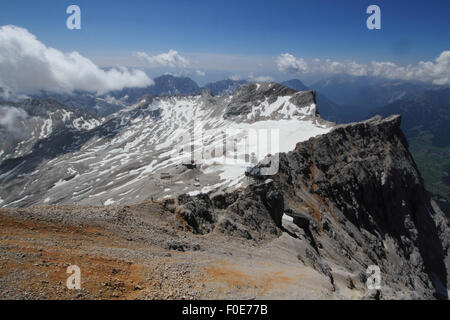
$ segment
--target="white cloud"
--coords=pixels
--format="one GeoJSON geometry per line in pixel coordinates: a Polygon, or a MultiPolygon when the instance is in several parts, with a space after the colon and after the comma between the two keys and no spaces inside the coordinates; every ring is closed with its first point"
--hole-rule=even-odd
{"type": "Polygon", "coordinates": [[[188,68],[190,64],[189,60],[182,56],[175,50],[170,49],[167,53],[162,53],[157,55],[151,56],[144,52],[137,52],[133,54],[137,57],[143,59],[149,64],[153,66],[158,66],[174,68],[183,69],[188,68]]]}
{"type": "Polygon", "coordinates": [[[302,58],[297,58],[292,55],[288,53],[284,53],[277,57],[276,62],[278,69],[283,72],[294,73],[299,73],[307,71],[308,67],[308,65],[304,59],[302,58]]]}
{"type": "Polygon", "coordinates": [[[8,101],[19,101],[30,98],[28,95],[21,93],[14,92],[5,86],[2,87],[1,83],[1,79],[0,82],[0,98],[1,98],[8,101]]]}
{"type": "Polygon", "coordinates": [[[17,123],[22,120],[28,118],[28,114],[22,109],[14,107],[8,106],[0,106],[0,127],[5,127],[6,131],[15,135],[20,134],[20,130],[17,127],[17,123]]]}
{"type": "Polygon", "coordinates": [[[202,77],[206,75],[206,73],[200,70],[196,70],[195,72],[197,75],[202,77]]]}
{"type": "Polygon", "coordinates": [[[233,74],[235,75],[232,75],[228,78],[231,80],[232,80],[236,81],[241,80],[241,76],[237,74],[233,74]]]}
{"type": "Polygon", "coordinates": [[[102,66],[124,65],[136,68],[146,69],[150,69],[155,75],[166,72],[178,73],[183,70],[189,74],[194,73],[195,75],[195,70],[200,70],[206,73],[206,76],[212,76],[220,74],[222,78],[237,74],[240,75],[242,79],[252,72],[259,72],[269,74],[275,71],[272,56],[256,56],[229,54],[193,53],[183,52],[182,56],[188,61],[188,67],[184,69],[180,68],[172,68],[167,65],[156,64],[153,58],[150,64],[145,57],[152,55],[148,53],[138,55],[136,51],[131,55],[120,55],[116,56],[112,53],[107,55],[95,56],[90,56],[92,60],[102,66]]]}
{"type": "Polygon", "coordinates": [[[83,90],[93,92],[101,92],[121,89],[125,87],[144,87],[154,83],[142,70],[131,70],[122,67],[105,70],[101,69],[89,59],[76,52],[64,53],[56,49],[47,46],[41,42],[32,34],[23,28],[11,25],[7,25],[0,28],[0,86],[5,87],[12,91],[30,93],[45,90],[55,92],[71,92],[75,90],[83,90]]]}
{"type": "Polygon", "coordinates": [[[259,82],[266,82],[273,81],[273,78],[269,76],[255,76],[252,74],[251,73],[248,79],[250,80],[248,81],[259,82]]]}
{"type": "Polygon", "coordinates": [[[450,85],[450,51],[444,51],[433,61],[421,61],[416,64],[412,64],[405,66],[400,66],[392,62],[387,61],[383,62],[379,61],[373,61],[368,64],[360,64],[354,61],[346,61],[342,62],[329,59],[322,61],[318,59],[313,59],[309,64],[302,58],[297,58],[290,54],[282,54],[276,58],[276,63],[279,71],[290,73],[310,73],[314,72],[331,73],[343,73],[358,76],[367,75],[392,79],[413,80],[417,80],[429,82],[440,85],[450,85]]]}

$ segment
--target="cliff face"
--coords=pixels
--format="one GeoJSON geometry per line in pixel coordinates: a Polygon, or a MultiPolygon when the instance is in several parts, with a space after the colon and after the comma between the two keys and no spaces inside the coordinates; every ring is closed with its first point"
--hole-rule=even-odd
{"type": "Polygon", "coordinates": [[[425,190],[421,176],[408,150],[408,145],[400,127],[400,116],[393,116],[385,119],[378,117],[362,122],[339,126],[328,133],[298,144],[294,151],[280,155],[280,167],[278,178],[282,188],[286,205],[293,216],[304,215],[312,220],[311,235],[319,246],[318,252],[322,259],[353,272],[363,273],[370,264],[380,266],[383,285],[382,295],[400,297],[447,297],[448,269],[446,265],[449,231],[445,217],[438,207],[431,202],[425,190]]]}
{"type": "Polygon", "coordinates": [[[193,232],[202,234],[218,232],[240,238],[251,239],[257,242],[274,240],[285,232],[297,242],[295,250],[299,260],[328,277],[338,296],[348,296],[345,287],[351,290],[356,289],[370,297],[403,299],[418,298],[447,298],[449,230],[445,216],[426,193],[421,176],[408,149],[408,145],[400,127],[400,116],[393,116],[385,119],[378,117],[365,121],[336,127],[330,132],[297,144],[294,151],[279,154],[279,173],[266,181],[256,181],[245,189],[230,193],[211,196],[181,197],[177,202],[179,215],[193,232]],[[380,267],[381,290],[367,290],[366,282],[368,275],[367,270],[370,265],[380,267]],[[281,218],[283,214],[293,217],[293,223],[281,218]]]}

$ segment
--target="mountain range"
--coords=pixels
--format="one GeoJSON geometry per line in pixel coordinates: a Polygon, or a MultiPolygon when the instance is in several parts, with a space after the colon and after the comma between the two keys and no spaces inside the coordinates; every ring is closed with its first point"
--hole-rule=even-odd
{"type": "MultiPolygon", "coordinates": [[[[340,123],[363,120],[378,114],[385,116],[393,114],[401,114],[404,118],[402,126],[412,147],[412,152],[424,176],[427,188],[448,212],[449,195],[448,180],[449,165],[447,159],[448,136],[446,123],[448,106],[447,89],[418,82],[404,81],[344,75],[336,75],[314,83],[311,88],[315,90],[315,98],[319,107],[320,116],[325,120],[340,123]]],[[[85,109],[90,118],[99,120],[138,102],[145,95],[157,96],[197,95],[206,90],[213,96],[231,95],[241,86],[248,82],[244,80],[225,80],[209,83],[201,87],[190,78],[164,75],[154,79],[155,84],[145,88],[129,88],[100,95],[84,92],[77,92],[73,94],[52,94],[45,92],[35,96],[35,103],[40,99],[56,100],[75,110],[85,109]]],[[[311,90],[300,79],[291,79],[280,84],[298,91],[311,90]]],[[[17,138],[5,139],[2,145],[3,153],[8,153],[9,148],[17,143],[17,138]]],[[[30,108],[25,107],[25,113],[30,108]]]]}
{"type": "Polygon", "coordinates": [[[319,93],[324,95],[340,108],[333,109],[332,116],[340,123],[346,123],[354,121],[360,121],[366,119],[377,109],[399,100],[412,97],[424,90],[439,87],[434,85],[417,81],[394,80],[375,77],[344,75],[335,75],[316,82],[310,85],[319,93]]]}
{"type": "Polygon", "coordinates": [[[102,119],[74,116],[64,106],[53,100],[25,100],[25,106],[34,105],[44,108],[53,102],[52,109],[60,110],[57,115],[52,111],[24,120],[18,119],[20,126],[29,128],[29,132],[15,148],[3,149],[0,166],[1,201],[3,206],[27,206],[37,204],[65,203],[80,204],[107,204],[132,202],[158,196],[171,196],[185,192],[204,192],[221,190],[242,185],[245,172],[252,149],[260,161],[268,154],[292,149],[297,142],[328,130],[331,124],[317,117],[315,96],[312,91],[298,92],[275,83],[251,83],[242,86],[231,95],[213,96],[205,90],[200,95],[155,97],[151,95],[144,96],[136,103],[102,119]],[[264,145],[259,150],[250,136],[252,132],[257,135],[253,138],[281,142],[268,150],[264,145]],[[200,170],[192,171],[185,168],[182,163],[196,160],[200,170]],[[81,121],[92,125],[73,125],[81,121]],[[160,176],[171,176],[168,180],[160,179],[160,176]],[[32,127],[29,122],[37,123],[32,127]],[[53,121],[56,116],[60,121],[53,121]]]}

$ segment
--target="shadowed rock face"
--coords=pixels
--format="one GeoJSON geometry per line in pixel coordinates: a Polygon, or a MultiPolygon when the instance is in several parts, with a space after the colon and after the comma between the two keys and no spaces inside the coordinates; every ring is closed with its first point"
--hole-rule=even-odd
{"type": "Polygon", "coordinates": [[[259,240],[272,239],[281,234],[282,220],[284,209],[283,195],[278,184],[270,180],[263,183],[250,185],[246,189],[228,193],[218,194],[210,198],[207,194],[202,194],[195,196],[182,195],[177,198],[177,203],[179,207],[178,212],[180,217],[191,231],[198,234],[204,234],[209,233],[215,230],[229,235],[241,237],[247,239],[259,240]]]}
{"type": "Polygon", "coordinates": [[[278,178],[284,191],[285,201],[292,211],[308,215],[314,219],[313,232],[315,239],[327,249],[321,254],[322,258],[352,269],[364,270],[369,265],[378,265],[385,280],[385,285],[392,288],[394,294],[403,285],[411,291],[407,296],[427,297],[432,296],[447,297],[447,272],[446,263],[448,248],[448,226],[443,214],[430,199],[424,189],[423,181],[408,149],[408,145],[400,128],[401,116],[392,116],[385,119],[378,117],[362,122],[339,126],[328,133],[298,144],[294,151],[280,155],[280,167],[278,178]],[[328,253],[344,252],[345,256],[328,253]]]}

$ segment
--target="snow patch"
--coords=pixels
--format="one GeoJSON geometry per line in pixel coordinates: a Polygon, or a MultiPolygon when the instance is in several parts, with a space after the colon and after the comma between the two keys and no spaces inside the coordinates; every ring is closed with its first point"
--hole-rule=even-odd
{"type": "Polygon", "coordinates": [[[115,202],[112,198],[107,200],[104,202],[104,205],[110,205],[115,203],[115,202]]]}

